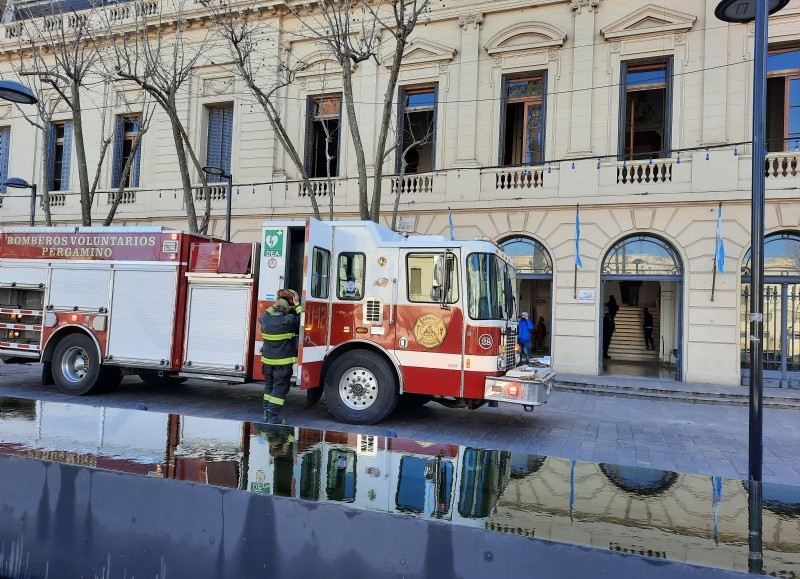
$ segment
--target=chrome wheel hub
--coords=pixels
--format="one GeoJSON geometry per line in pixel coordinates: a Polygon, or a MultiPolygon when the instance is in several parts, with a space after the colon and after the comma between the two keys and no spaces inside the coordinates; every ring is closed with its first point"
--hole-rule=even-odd
{"type": "Polygon", "coordinates": [[[66,351],[61,360],[60,366],[62,375],[70,382],[75,383],[81,382],[89,371],[89,357],[87,352],[82,348],[77,346],[73,346],[66,351]]]}
{"type": "Polygon", "coordinates": [[[362,367],[355,367],[348,370],[341,378],[339,384],[339,392],[341,400],[348,408],[356,410],[363,410],[373,405],[377,398],[378,388],[378,383],[374,374],[369,370],[362,367]]]}

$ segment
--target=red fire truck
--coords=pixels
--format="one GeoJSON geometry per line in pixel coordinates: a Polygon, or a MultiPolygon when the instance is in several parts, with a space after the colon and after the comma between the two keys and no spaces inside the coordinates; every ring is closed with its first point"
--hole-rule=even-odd
{"type": "Polygon", "coordinates": [[[52,227],[0,229],[0,356],[6,363],[42,361],[46,375],[65,393],[80,395],[118,384],[124,374],[138,374],[145,383],[168,384],[192,378],[238,383],[261,379],[259,316],[284,286],[300,291],[303,307],[295,382],[316,403],[324,391],[329,408],[340,421],[374,424],[390,414],[401,398],[410,405],[434,399],[446,405],[476,408],[485,403],[512,402],[530,409],[547,401],[552,376],[548,368],[514,370],[515,337],[511,327],[515,273],[509,259],[489,240],[450,241],[438,236],[403,236],[372,222],[324,222],[311,219],[304,221],[268,221],[261,226],[261,243],[232,243],[160,227],[52,227]]]}

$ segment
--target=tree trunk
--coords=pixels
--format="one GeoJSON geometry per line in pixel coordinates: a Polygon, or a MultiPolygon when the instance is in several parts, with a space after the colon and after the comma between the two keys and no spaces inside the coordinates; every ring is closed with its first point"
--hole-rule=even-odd
{"type": "MultiPolygon", "coordinates": [[[[91,226],[92,222],[91,209],[92,211],[92,199],[90,193],[90,188],[82,122],[82,114],[80,96],[80,88],[78,84],[73,81],[71,87],[72,110],[73,116],[73,132],[78,169],[82,221],[82,225],[87,226],[91,226]]],[[[64,154],[71,154],[68,150],[64,154]]]]}
{"type": "Polygon", "coordinates": [[[342,65],[344,79],[343,86],[344,99],[347,113],[349,128],[356,156],[358,175],[359,199],[359,209],[360,219],[364,220],[368,220],[372,218],[370,212],[367,187],[368,184],[366,162],[362,139],[360,134],[358,117],[355,110],[352,81],[352,72],[350,60],[346,60],[342,65]]]}
{"type": "MultiPolygon", "coordinates": [[[[395,89],[398,81],[400,68],[406,43],[406,37],[404,33],[397,40],[389,79],[385,93],[381,118],[381,124],[375,156],[375,166],[374,185],[371,206],[370,219],[376,222],[379,220],[382,190],[383,165],[391,118],[393,110],[392,104],[394,100],[395,89]]],[[[402,136],[398,130],[397,137],[402,144],[402,136]]]]}
{"type": "Polygon", "coordinates": [[[49,167],[50,163],[49,148],[49,124],[46,123],[42,125],[41,132],[43,136],[42,143],[42,177],[39,189],[41,195],[42,203],[46,226],[52,226],[52,218],[49,195],[50,177],[49,167]]]}
{"type": "Polygon", "coordinates": [[[191,233],[198,233],[198,226],[189,171],[181,128],[179,119],[175,118],[174,113],[169,112],[174,142],[178,159],[178,166],[182,181],[183,197],[187,219],[189,229],[191,233]]]}

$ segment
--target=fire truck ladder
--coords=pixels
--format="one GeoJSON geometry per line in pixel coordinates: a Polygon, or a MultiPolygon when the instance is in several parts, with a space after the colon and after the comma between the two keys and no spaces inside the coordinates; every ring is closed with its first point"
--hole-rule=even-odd
{"type": "Polygon", "coordinates": [[[20,288],[12,284],[10,287],[0,287],[0,353],[5,357],[27,358],[38,359],[40,355],[44,311],[43,307],[45,290],[44,286],[20,288]]]}

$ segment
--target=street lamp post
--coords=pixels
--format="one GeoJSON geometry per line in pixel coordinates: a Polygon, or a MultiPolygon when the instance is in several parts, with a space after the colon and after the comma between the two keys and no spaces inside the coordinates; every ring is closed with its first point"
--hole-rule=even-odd
{"type": "Polygon", "coordinates": [[[231,233],[232,194],[232,175],[221,168],[212,166],[206,166],[201,169],[207,174],[221,177],[227,180],[226,205],[226,241],[230,241],[231,233]]]}
{"type": "Polygon", "coordinates": [[[12,177],[7,179],[4,184],[5,186],[13,188],[27,189],[31,189],[30,209],[29,224],[32,228],[35,224],[35,212],[36,206],[37,188],[36,184],[30,184],[24,179],[16,177],[12,177]]]}
{"type": "Polygon", "coordinates": [[[761,501],[762,497],[763,443],[763,308],[765,185],[766,114],[766,68],[768,49],[768,16],[787,6],[789,0],[722,0],[715,9],[716,18],[726,22],[743,23],[754,21],[754,62],[752,146],[751,257],[751,278],[752,296],[750,307],[748,338],[750,342],[749,411],[749,547],[748,566],[751,573],[761,573],[763,568],[761,501]]]}

